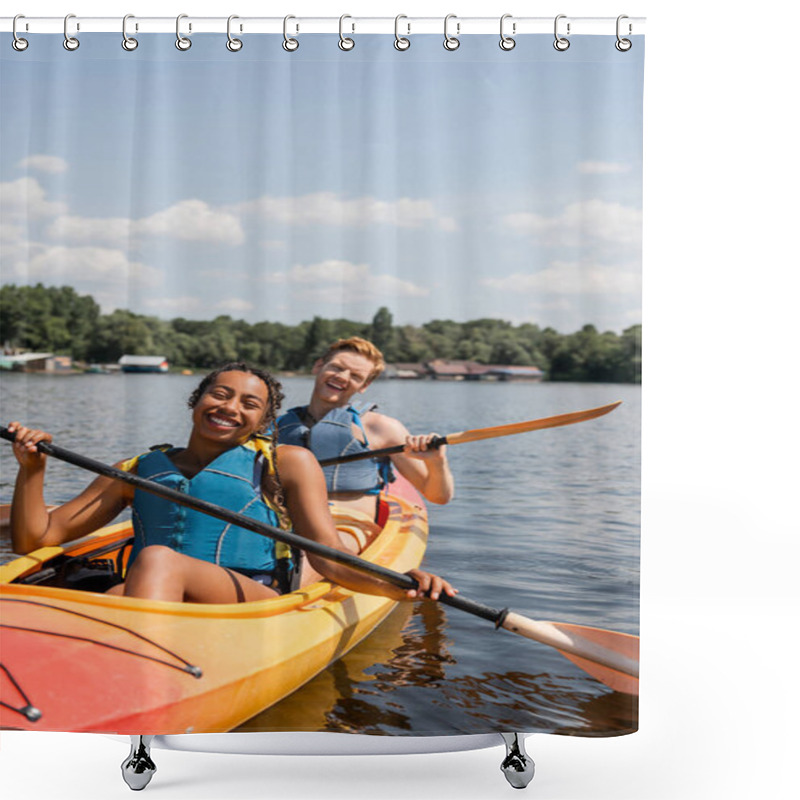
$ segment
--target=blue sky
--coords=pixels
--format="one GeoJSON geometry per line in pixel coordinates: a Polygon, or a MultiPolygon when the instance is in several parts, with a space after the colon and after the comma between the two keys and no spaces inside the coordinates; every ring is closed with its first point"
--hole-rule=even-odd
{"type": "Polygon", "coordinates": [[[458,52],[445,52],[439,36],[416,36],[408,52],[398,53],[387,36],[359,36],[354,51],[342,53],[331,35],[305,35],[297,52],[285,54],[277,36],[247,36],[241,53],[230,54],[219,35],[197,35],[189,52],[176,51],[173,35],[145,35],[135,53],[124,52],[116,34],[90,34],[73,54],[63,50],[60,35],[33,35],[27,52],[16,53],[2,36],[2,120],[0,274],[4,283],[68,284],[94,296],[106,312],[118,307],[164,317],[269,319],[295,323],[315,315],[367,320],[384,304],[398,323],[419,324],[434,318],[496,317],[572,331],[587,323],[618,331],[641,321],[641,116],[643,39],[628,54],[615,51],[612,37],[574,37],[570,50],[558,54],[547,36],[522,37],[514,51],[502,52],[495,36],[466,36],[458,52]]]}

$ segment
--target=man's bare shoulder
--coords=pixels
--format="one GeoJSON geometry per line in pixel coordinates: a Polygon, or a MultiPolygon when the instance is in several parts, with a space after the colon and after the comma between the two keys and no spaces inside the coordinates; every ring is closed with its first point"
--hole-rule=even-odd
{"type": "Polygon", "coordinates": [[[404,424],[396,418],[374,411],[370,411],[363,416],[362,420],[372,447],[376,448],[395,445],[404,442],[408,432],[404,424]]]}

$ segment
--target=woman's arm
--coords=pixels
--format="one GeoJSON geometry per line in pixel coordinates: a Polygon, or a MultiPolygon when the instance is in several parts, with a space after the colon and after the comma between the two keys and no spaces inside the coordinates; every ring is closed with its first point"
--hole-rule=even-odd
{"type": "Polygon", "coordinates": [[[105,477],[96,478],[79,496],[48,512],[45,504],[43,492],[47,457],[37,450],[37,443],[52,441],[52,436],[44,431],[26,428],[16,421],[7,427],[18,435],[13,447],[19,466],[10,517],[13,550],[17,553],[25,554],[41,547],[61,544],[78,538],[108,523],[132,500],[133,490],[125,484],[105,477]]]}
{"type": "MultiPolygon", "coordinates": [[[[284,492],[287,507],[295,533],[342,552],[347,552],[342,545],[329,509],[325,479],[319,464],[311,452],[303,448],[287,445],[278,447],[277,466],[284,492]]],[[[405,591],[377,578],[368,576],[342,565],[309,553],[309,560],[313,568],[330,580],[354,591],[387,596],[397,600],[411,599],[425,594],[436,600],[443,591],[452,596],[456,591],[448,583],[438,576],[419,570],[412,570],[408,574],[420,583],[419,591],[405,591]]]]}

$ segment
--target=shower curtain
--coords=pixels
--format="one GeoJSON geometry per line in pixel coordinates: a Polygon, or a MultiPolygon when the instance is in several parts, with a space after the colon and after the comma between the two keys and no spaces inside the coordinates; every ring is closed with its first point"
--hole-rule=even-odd
{"type": "MultiPolygon", "coordinates": [[[[251,34],[230,20],[228,33],[146,33],[116,33],[2,34],[1,243],[2,420],[49,432],[62,449],[113,466],[168,442],[167,461],[189,443],[194,418],[185,403],[203,377],[224,363],[245,362],[275,374],[286,397],[281,411],[309,406],[330,343],[358,336],[382,351],[387,369],[352,397],[357,428],[368,413],[401,422],[413,434],[451,435],[446,455],[454,486],[452,497],[424,499],[396,464],[378,519],[333,500],[334,521],[366,561],[403,574],[417,566],[448,579],[463,596],[498,612],[485,618],[428,599],[401,603],[316,582],[275,600],[224,604],[165,601],[116,594],[130,558],[130,508],[88,540],[62,541],[29,557],[4,515],[1,570],[2,648],[0,725],[12,729],[150,734],[304,731],[423,736],[515,731],[601,736],[637,730],[637,690],[625,664],[638,629],[642,94],[644,39],[640,36],[574,35],[556,20],[556,34],[515,35],[511,19],[499,35],[461,35],[455,18],[438,34],[413,34],[398,19],[396,35],[355,33],[344,19],[338,33],[306,33],[288,18],[283,33],[251,34]],[[554,641],[502,628],[507,607],[525,619],[557,622],[554,641]],[[600,408],[595,417],[459,438],[453,435],[600,408]]],[[[96,475],[51,455],[44,476],[44,501],[56,507],[76,496],[96,475]]],[[[0,503],[11,504],[19,462],[4,441],[0,503]]]]}

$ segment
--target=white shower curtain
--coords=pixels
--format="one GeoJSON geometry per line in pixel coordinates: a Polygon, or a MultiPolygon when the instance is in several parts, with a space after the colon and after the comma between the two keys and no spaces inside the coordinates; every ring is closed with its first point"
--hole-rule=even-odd
{"type": "MultiPolygon", "coordinates": [[[[393,560],[396,543],[374,558],[402,573],[418,565],[451,581],[465,597],[537,620],[552,620],[579,638],[570,662],[553,645],[495,631],[490,623],[428,601],[389,606],[355,601],[325,607],[330,620],[305,632],[301,618],[330,594],[307,594],[288,626],[227,628],[256,613],[184,603],[154,615],[150,600],[100,594],[126,574],[127,549],[88,552],[95,562],[64,570],[72,550],[39,579],[9,537],[0,541],[5,568],[2,725],[27,730],[142,733],[316,731],[403,735],[471,734],[512,730],[602,736],[637,730],[636,689],[617,656],[638,634],[642,107],[644,40],[611,23],[601,36],[555,21],[553,33],[519,34],[510,18],[503,34],[464,34],[455,18],[439,33],[414,33],[398,20],[398,35],[359,33],[344,19],[341,33],[309,33],[288,19],[285,33],[252,33],[232,21],[231,36],[180,27],[176,33],[136,33],[134,18],[125,29],[139,44],[122,47],[122,33],[78,31],[67,19],[65,34],[25,34],[27,48],[2,41],[2,133],[2,420],[49,431],[57,445],[112,465],[164,442],[183,448],[193,432],[185,401],[203,375],[224,363],[245,361],[276,374],[287,397],[283,411],[313,399],[315,366],[334,340],[358,337],[379,347],[388,366],[383,376],[355,398],[418,434],[471,431],[614,405],[589,421],[448,446],[455,495],[408,523],[421,500],[388,482],[388,508],[403,538],[429,532],[428,543],[393,560]],[[256,664],[280,656],[271,694],[230,653],[245,642],[256,664]],[[319,627],[331,642],[318,662],[285,642],[293,636],[316,637],[319,627]],[[220,699],[209,701],[201,683],[212,676],[220,699]],[[87,570],[110,584],[85,583],[87,570]]],[[[45,502],[63,505],[93,476],[50,459],[45,482],[45,502]]],[[[17,461],[4,443],[2,503],[11,503],[17,461]]]]}

